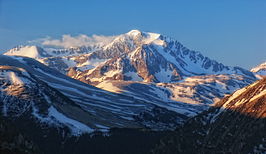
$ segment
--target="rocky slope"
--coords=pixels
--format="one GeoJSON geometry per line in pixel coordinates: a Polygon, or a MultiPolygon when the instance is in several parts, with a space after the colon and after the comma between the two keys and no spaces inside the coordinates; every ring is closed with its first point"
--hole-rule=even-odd
{"type": "Polygon", "coordinates": [[[210,105],[218,101],[227,94],[230,94],[236,90],[241,88],[255,81],[254,79],[240,75],[206,75],[204,76],[197,76],[189,77],[185,79],[181,82],[167,83],[151,83],[128,81],[116,81],[118,80],[110,81],[104,81],[97,85],[98,88],[104,89],[108,91],[112,91],[117,93],[121,92],[140,98],[150,100],[161,100],[165,102],[171,102],[175,101],[184,102],[189,104],[202,105],[210,105]]]}
{"type": "Polygon", "coordinates": [[[154,153],[170,153],[174,152],[187,153],[192,153],[196,151],[199,153],[262,153],[266,152],[266,144],[265,140],[266,136],[265,130],[266,126],[266,78],[263,79],[252,84],[235,92],[231,95],[226,97],[221,101],[215,104],[215,106],[188,121],[182,128],[178,129],[175,133],[161,141],[161,143],[155,148],[154,153]]]}

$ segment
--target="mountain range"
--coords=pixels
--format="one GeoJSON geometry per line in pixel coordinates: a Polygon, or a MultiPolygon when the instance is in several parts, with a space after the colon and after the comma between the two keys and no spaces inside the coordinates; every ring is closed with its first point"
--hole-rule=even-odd
{"type": "MultiPolygon", "coordinates": [[[[77,137],[100,132],[108,135],[112,134],[112,129],[142,129],[160,132],[179,130],[173,136],[179,138],[178,143],[184,139],[182,135],[190,134],[186,132],[192,131],[196,137],[203,135],[208,138],[221,135],[217,133],[209,137],[207,132],[220,125],[231,127],[231,122],[224,121],[218,122],[217,126],[209,123],[212,117],[219,117],[223,115],[227,118],[239,117],[238,115],[224,114],[223,112],[239,110],[250,107],[241,104],[251,104],[245,100],[256,99],[255,105],[258,97],[265,96],[264,90],[266,86],[257,86],[264,84],[264,80],[254,82],[258,79],[262,79],[266,68],[264,63],[250,71],[239,67],[233,67],[222,64],[203,55],[199,52],[188,49],[179,42],[169,37],[155,33],[133,30],[127,33],[112,37],[110,42],[95,42],[90,45],[65,48],[60,48],[41,46],[18,46],[0,55],[0,107],[4,118],[21,127],[20,131],[25,133],[37,146],[41,143],[25,131],[33,127],[35,132],[39,132],[39,136],[50,136],[51,132],[57,134],[55,140],[61,141],[66,136],[77,137]],[[230,102],[243,92],[243,87],[251,92],[241,95],[242,100],[230,102]],[[29,119],[31,124],[22,124],[29,119]],[[238,105],[223,105],[229,103],[238,105]],[[43,127],[50,131],[43,131],[43,127]],[[254,87],[260,87],[257,91],[254,87]]],[[[174,149],[177,147],[167,143],[168,148],[184,152],[185,143],[180,145],[181,149],[174,149]]],[[[204,146],[193,141],[192,150],[204,146]]],[[[157,152],[165,148],[165,146],[160,145],[152,151],[157,152]]],[[[199,137],[199,142],[203,142],[203,137],[199,137]]],[[[42,145],[40,149],[48,148],[42,145]]],[[[188,137],[190,144],[192,139],[188,137]]],[[[202,153],[207,152],[205,148],[202,153]]],[[[259,108],[255,113],[260,112],[259,108]]]]}

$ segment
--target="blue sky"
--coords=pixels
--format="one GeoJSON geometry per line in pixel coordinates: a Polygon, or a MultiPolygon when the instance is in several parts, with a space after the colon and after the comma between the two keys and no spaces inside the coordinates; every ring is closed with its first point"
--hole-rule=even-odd
{"type": "Polygon", "coordinates": [[[27,43],[27,41],[49,36],[53,38],[59,38],[64,34],[70,34],[74,36],[81,34],[92,35],[92,34],[105,35],[115,35],[127,32],[132,29],[138,29],[143,31],[156,32],[172,37],[184,44],[187,47],[199,51],[205,55],[227,65],[240,66],[248,69],[266,60],[266,0],[165,0],[163,1],[149,0],[59,0],[0,0],[0,53],[17,45],[27,43]]]}

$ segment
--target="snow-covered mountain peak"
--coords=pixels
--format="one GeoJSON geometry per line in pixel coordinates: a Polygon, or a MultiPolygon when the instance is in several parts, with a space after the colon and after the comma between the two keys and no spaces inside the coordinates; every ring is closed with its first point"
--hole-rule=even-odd
{"type": "Polygon", "coordinates": [[[135,29],[133,30],[132,30],[126,33],[127,35],[134,36],[138,35],[142,33],[140,30],[135,29]]]}
{"type": "Polygon", "coordinates": [[[149,32],[146,32],[138,30],[132,30],[128,32],[127,31],[126,35],[131,36],[136,36],[141,35],[143,37],[151,37],[155,39],[157,39],[161,34],[149,32]]]}
{"type": "Polygon", "coordinates": [[[160,40],[163,41],[160,38],[161,34],[148,32],[143,32],[139,30],[132,30],[127,33],[121,36],[127,37],[127,36],[133,39],[137,39],[144,44],[149,44],[154,41],[156,40],[160,40]]]}
{"type": "Polygon", "coordinates": [[[4,54],[4,55],[15,56],[23,56],[37,59],[40,58],[49,56],[49,54],[41,48],[37,46],[18,46],[10,50],[5,53],[4,54]]]}
{"type": "Polygon", "coordinates": [[[111,47],[114,46],[122,44],[126,44],[130,47],[134,47],[142,45],[154,43],[155,44],[162,45],[164,44],[164,40],[162,40],[161,34],[148,32],[144,32],[139,30],[132,30],[124,34],[122,34],[116,37],[111,43],[106,45],[104,48],[105,49],[113,48],[111,47]]]}

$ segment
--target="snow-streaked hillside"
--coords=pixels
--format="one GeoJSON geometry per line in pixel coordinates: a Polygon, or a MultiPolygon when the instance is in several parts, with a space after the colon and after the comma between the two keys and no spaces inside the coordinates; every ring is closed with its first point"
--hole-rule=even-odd
{"type": "MultiPolygon", "coordinates": [[[[70,102],[70,105],[65,104],[63,100],[60,104],[53,98],[49,98],[50,94],[43,94],[41,91],[40,94],[32,95],[29,101],[36,99],[40,95],[45,99],[44,103],[40,103],[47,107],[43,109],[48,115],[52,114],[54,118],[64,123],[68,126],[75,125],[74,123],[80,122],[80,129],[75,131],[83,131],[87,126],[93,130],[107,130],[114,127],[131,128],[140,128],[149,127],[156,130],[173,129],[184,122],[188,118],[206,109],[207,108],[199,105],[192,105],[177,101],[167,102],[159,99],[155,101],[136,97],[133,95],[125,93],[113,93],[99,89],[69,77],[58,72],[40,63],[33,59],[24,57],[4,56],[0,56],[0,65],[4,65],[1,67],[16,67],[31,75],[34,80],[30,82],[24,78],[9,72],[2,75],[4,80],[10,81],[11,83],[23,85],[23,83],[29,83],[33,82],[35,84],[27,84],[25,85],[31,89],[37,89],[41,87],[38,83],[45,85],[44,88],[49,88],[56,91],[55,98],[57,93],[61,97],[66,99],[70,102]],[[154,119],[160,119],[161,116],[161,120],[154,122],[154,119]],[[162,117],[169,116],[171,115],[170,119],[162,117]],[[142,116],[147,114],[150,116],[142,116]],[[73,121],[74,118],[77,122],[73,121]]],[[[5,96],[0,99],[5,103],[6,95],[8,99],[13,97],[8,95],[11,94],[12,90],[7,94],[4,90],[0,90],[5,96]]],[[[42,121],[49,121],[49,117],[45,117],[36,115],[42,121]]],[[[20,103],[21,96],[20,96],[12,102],[15,103],[20,103]]],[[[31,108],[33,113],[37,113],[38,109],[31,108]]],[[[24,97],[22,90],[21,94],[24,97]]]]}
{"type": "MultiPolygon", "coordinates": [[[[84,124],[86,120],[78,119],[74,112],[78,112],[86,116],[90,116],[89,113],[86,113],[65,96],[64,96],[57,91],[50,87],[45,83],[40,80],[35,76],[31,74],[23,68],[19,67],[0,65],[0,91],[1,109],[1,113],[4,117],[11,118],[18,118],[22,116],[28,116],[28,120],[33,119],[40,122],[51,126],[64,127],[68,127],[73,135],[79,135],[83,133],[91,133],[94,129],[90,128],[89,124],[84,124]],[[73,114],[71,115],[67,114],[68,110],[72,110],[73,114]]],[[[0,59],[3,60],[2,57],[0,59]]]]}

